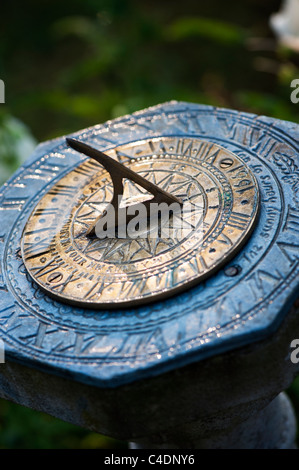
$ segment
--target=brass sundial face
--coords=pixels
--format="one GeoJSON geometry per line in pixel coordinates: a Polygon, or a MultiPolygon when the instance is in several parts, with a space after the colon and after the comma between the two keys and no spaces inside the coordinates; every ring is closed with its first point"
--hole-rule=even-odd
{"type": "MultiPolygon", "coordinates": [[[[135,142],[120,146],[106,153],[160,188],[178,198],[192,210],[173,214],[169,219],[170,225],[166,238],[163,229],[163,218],[154,229],[145,228],[139,238],[92,238],[86,235],[92,223],[102,215],[113,196],[113,185],[109,173],[98,163],[88,159],[59,180],[41,199],[28,219],[22,238],[22,254],[25,265],[32,278],[48,295],[66,303],[95,308],[114,308],[140,304],[167,297],[198,283],[220,268],[234,256],[251,234],[258,216],[259,191],[255,178],[250,169],[238,156],[215,144],[194,138],[184,138],[184,153],[181,148],[181,137],[162,137],[135,142]]],[[[127,178],[124,182],[124,195],[122,204],[126,206],[148,198],[143,189],[127,178]]]]}

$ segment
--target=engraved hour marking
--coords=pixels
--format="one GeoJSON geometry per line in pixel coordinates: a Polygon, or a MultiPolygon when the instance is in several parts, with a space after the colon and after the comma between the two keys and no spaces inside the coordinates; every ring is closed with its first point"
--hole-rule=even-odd
{"type": "Polygon", "coordinates": [[[95,282],[89,291],[84,295],[84,299],[87,300],[89,300],[97,296],[101,295],[102,292],[106,286],[103,279],[101,283],[101,285],[99,282],[95,282]]]}
{"type": "Polygon", "coordinates": [[[233,244],[229,237],[222,232],[218,239],[219,242],[223,244],[232,246],[233,244]]]}
{"type": "Polygon", "coordinates": [[[288,205],[287,216],[286,221],[284,225],[283,230],[289,230],[294,232],[299,233],[299,215],[298,210],[295,209],[289,206],[288,205]]]}
{"type": "Polygon", "coordinates": [[[240,170],[244,171],[244,167],[243,165],[239,165],[235,167],[228,171],[227,173],[233,173],[238,170],[240,170]]]}
{"type": "Polygon", "coordinates": [[[150,151],[154,154],[155,153],[155,149],[152,141],[151,140],[148,142],[149,148],[150,146],[150,151]]]}
{"type": "Polygon", "coordinates": [[[182,150],[183,144],[182,139],[178,139],[177,142],[176,149],[176,153],[178,154],[182,152],[182,150]]]}
{"type": "Polygon", "coordinates": [[[293,243],[291,244],[283,242],[277,242],[277,245],[283,254],[289,261],[291,267],[299,258],[299,245],[297,245],[293,243]]]}
{"type": "Polygon", "coordinates": [[[161,139],[160,145],[161,146],[159,146],[161,151],[165,154],[167,153],[167,151],[162,140],[161,139]]]}
{"type": "Polygon", "coordinates": [[[51,189],[50,190],[48,194],[58,196],[74,196],[77,192],[78,190],[75,186],[57,184],[56,186],[51,189]]]}
{"type": "Polygon", "coordinates": [[[56,208],[50,208],[52,207],[48,208],[36,209],[34,213],[33,212],[33,216],[37,216],[37,217],[49,215],[57,215],[60,211],[60,209],[55,207],[56,208]]]}
{"type": "Polygon", "coordinates": [[[244,187],[240,189],[237,189],[236,191],[237,193],[242,194],[247,191],[250,190],[254,189],[254,185],[250,185],[249,187],[249,185],[244,187]]]}
{"type": "Polygon", "coordinates": [[[46,332],[48,325],[47,323],[41,322],[40,322],[36,336],[35,342],[35,346],[38,347],[42,347],[42,345],[46,332]]]}
{"type": "Polygon", "coordinates": [[[46,250],[48,251],[38,252],[37,253],[30,256],[26,256],[26,260],[28,260],[26,261],[34,259],[38,257],[44,256],[52,252],[50,251],[52,250],[46,250]]]}
{"type": "MultiPolygon", "coordinates": [[[[29,180],[27,179],[40,180],[49,181],[57,175],[61,170],[67,166],[66,164],[62,165],[62,164],[53,163],[47,159],[46,164],[42,164],[37,168],[34,167],[29,169],[29,171],[24,177],[24,179],[29,180]]],[[[59,158],[63,156],[61,155],[59,158]]]]}
{"type": "Polygon", "coordinates": [[[65,289],[68,286],[72,283],[73,283],[81,279],[83,275],[83,273],[79,273],[76,277],[76,275],[78,271],[76,268],[66,279],[58,284],[53,286],[53,290],[57,290],[57,292],[62,293],[65,289]]]}
{"type": "Polygon", "coordinates": [[[101,167],[98,163],[93,160],[90,160],[83,164],[85,165],[83,165],[78,167],[75,170],[74,168],[74,172],[80,175],[86,176],[90,176],[95,170],[97,170],[101,169],[101,167]]]}
{"type": "Polygon", "coordinates": [[[25,236],[30,236],[36,234],[38,234],[44,232],[50,231],[52,227],[42,227],[42,228],[31,231],[27,231],[25,234],[25,236]]]}
{"type": "Polygon", "coordinates": [[[120,151],[116,149],[115,151],[117,159],[120,163],[124,163],[128,161],[132,160],[132,155],[129,155],[122,151],[120,151]]]}
{"type": "Polygon", "coordinates": [[[52,242],[53,244],[53,240],[51,237],[50,239],[46,237],[39,240],[35,240],[31,242],[25,242],[24,245],[24,254],[27,260],[28,259],[35,258],[35,257],[43,254],[48,251],[51,245],[52,242]]]}
{"type": "Polygon", "coordinates": [[[205,161],[206,161],[212,165],[214,165],[215,162],[219,155],[221,151],[220,149],[219,149],[215,151],[210,154],[207,155],[205,159],[205,161]]]}
{"type": "Polygon", "coordinates": [[[21,211],[26,202],[28,198],[28,197],[19,198],[15,197],[6,197],[6,198],[2,196],[2,198],[0,198],[0,210],[16,210],[21,211]]]}
{"type": "Polygon", "coordinates": [[[249,218],[250,220],[250,216],[249,215],[236,212],[232,212],[229,221],[227,222],[227,226],[230,226],[237,229],[242,230],[246,228],[248,221],[249,218]]]}
{"type": "Polygon", "coordinates": [[[188,156],[186,155],[191,156],[192,149],[192,145],[193,145],[191,141],[187,146],[182,152],[182,155],[186,156],[188,156]]]}
{"type": "Polygon", "coordinates": [[[43,265],[39,265],[32,268],[32,271],[36,272],[35,273],[35,277],[38,278],[43,276],[52,272],[64,264],[65,264],[61,259],[59,255],[57,253],[47,264],[43,265]]]}
{"type": "Polygon", "coordinates": [[[6,307],[1,310],[0,309],[0,313],[1,317],[0,320],[9,320],[15,316],[16,312],[16,305],[14,304],[12,304],[6,307]],[[5,313],[5,315],[1,315],[4,313],[5,313]]]}

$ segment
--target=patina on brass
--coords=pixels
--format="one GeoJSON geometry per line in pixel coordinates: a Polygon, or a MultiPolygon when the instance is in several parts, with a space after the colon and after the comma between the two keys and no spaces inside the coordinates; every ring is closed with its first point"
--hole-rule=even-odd
{"type": "Polygon", "coordinates": [[[119,184],[123,185],[123,202],[127,205],[149,199],[143,187],[136,184],[135,174],[159,188],[164,198],[168,195],[192,206],[192,214],[174,214],[171,220],[172,231],[170,237],[164,238],[158,230],[155,236],[148,231],[136,239],[127,238],[99,239],[86,235],[95,222],[101,217],[114,194],[116,185],[105,168],[93,160],[87,160],[63,177],[47,192],[43,195],[27,221],[22,238],[22,254],[25,265],[33,280],[49,295],[66,303],[94,308],[114,308],[145,303],[168,297],[198,283],[219,269],[235,255],[249,237],[257,220],[259,204],[259,191],[254,175],[241,158],[216,144],[194,138],[160,137],[126,144],[105,152],[113,159],[123,163],[131,171],[128,179],[124,174],[119,184]],[[176,226],[184,227],[183,237],[176,226]]]}

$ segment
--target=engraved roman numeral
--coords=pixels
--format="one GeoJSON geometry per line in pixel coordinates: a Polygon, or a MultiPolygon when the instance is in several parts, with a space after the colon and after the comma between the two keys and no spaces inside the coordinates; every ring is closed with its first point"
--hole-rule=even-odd
{"type": "Polygon", "coordinates": [[[217,321],[224,311],[228,311],[235,315],[239,315],[239,317],[242,313],[242,304],[241,300],[233,298],[234,297],[228,296],[224,296],[226,297],[220,297],[219,301],[212,308],[214,312],[215,312],[213,321],[217,321]]]}
{"type": "Polygon", "coordinates": [[[226,225],[237,229],[242,230],[246,228],[248,223],[248,219],[250,219],[250,216],[246,214],[236,212],[232,212],[230,216],[229,220],[226,225]]]}
{"type": "Polygon", "coordinates": [[[121,163],[125,163],[133,159],[132,155],[126,154],[125,152],[115,149],[115,153],[118,161],[121,163]]]}
{"type": "Polygon", "coordinates": [[[197,153],[196,153],[195,157],[200,159],[201,160],[205,161],[207,158],[209,154],[211,146],[205,142],[201,142],[198,147],[197,153]]]}
{"type": "Polygon", "coordinates": [[[87,335],[85,335],[81,333],[76,332],[75,336],[75,340],[70,343],[65,345],[66,344],[61,345],[61,341],[53,350],[59,352],[63,352],[70,351],[73,355],[77,356],[81,354],[83,352],[83,348],[88,341],[89,345],[94,336],[90,337],[88,334],[86,338],[83,337],[87,335]]]}
{"type": "Polygon", "coordinates": [[[81,165],[75,169],[74,170],[75,173],[85,176],[89,176],[94,173],[95,170],[97,170],[101,169],[101,167],[97,162],[92,160],[89,160],[82,165],[81,165]]]}
{"type": "Polygon", "coordinates": [[[156,153],[155,148],[155,147],[152,141],[151,140],[148,142],[149,148],[150,146],[150,151],[154,154],[156,153]]]}
{"type": "Polygon", "coordinates": [[[36,209],[33,215],[34,216],[41,217],[39,216],[56,215],[60,212],[60,209],[55,207],[56,208],[47,207],[49,208],[44,208],[36,209]]]}
{"type": "Polygon", "coordinates": [[[268,293],[266,291],[267,287],[272,291],[279,283],[283,278],[280,272],[276,268],[274,273],[270,273],[264,270],[259,270],[253,274],[248,277],[248,281],[253,281],[248,283],[256,299],[259,299],[261,294],[264,296],[268,293]]]}
{"type": "Polygon", "coordinates": [[[5,321],[10,320],[14,317],[16,312],[16,308],[15,304],[12,304],[0,310],[0,321],[5,321]]]}
{"type": "Polygon", "coordinates": [[[51,244],[53,243],[53,239],[51,238],[46,237],[37,241],[31,242],[25,242],[24,245],[24,249],[23,251],[25,256],[27,260],[32,259],[36,257],[41,256],[50,252],[51,250],[51,244]]]}
{"type": "Polygon", "coordinates": [[[192,155],[193,142],[190,142],[184,149],[182,144],[182,155],[191,157],[192,155]]]}
{"type": "Polygon", "coordinates": [[[299,215],[298,210],[295,209],[289,206],[288,205],[287,216],[286,221],[283,228],[283,231],[288,230],[298,233],[299,233],[299,215]]]}
{"type": "MultiPolygon", "coordinates": [[[[46,337],[54,334],[58,332],[58,328],[54,327],[54,328],[49,324],[43,321],[38,323],[37,327],[34,332],[23,336],[20,336],[20,339],[35,347],[42,349],[44,346],[43,344],[46,337]]],[[[53,340],[54,338],[52,336],[51,341],[51,350],[56,349],[57,349],[57,346],[53,348],[53,340]]],[[[60,345],[61,343],[61,336],[58,344],[60,345]]]]}
{"type": "Polygon", "coordinates": [[[19,309],[18,309],[16,304],[11,304],[1,310],[0,311],[0,323],[2,323],[5,328],[6,333],[9,334],[22,326],[22,318],[26,318],[26,314],[22,313],[21,314],[19,309]]]}
{"type": "Polygon", "coordinates": [[[35,230],[31,231],[27,231],[25,234],[25,236],[30,236],[35,234],[39,234],[43,232],[49,232],[51,229],[51,227],[42,227],[42,228],[35,230]]]}
{"type": "Polygon", "coordinates": [[[103,278],[101,283],[97,282],[95,282],[89,291],[85,294],[84,299],[87,300],[91,300],[95,297],[102,293],[102,292],[107,285],[104,282],[105,278],[103,278]]]}
{"type": "Polygon", "coordinates": [[[21,211],[23,208],[28,198],[29,197],[6,197],[2,196],[1,198],[0,196],[0,211],[3,210],[14,210],[21,211]]]}
{"type": "Polygon", "coordinates": [[[166,154],[167,152],[167,151],[164,145],[163,140],[161,140],[159,144],[159,148],[161,152],[162,150],[162,153],[166,154]]]}
{"type": "Polygon", "coordinates": [[[222,232],[219,236],[218,238],[218,242],[222,243],[223,244],[232,246],[233,244],[229,237],[222,232]]]}
{"type": "MultiPolygon", "coordinates": [[[[57,269],[62,265],[65,264],[58,254],[48,262],[48,263],[33,267],[32,270],[34,273],[36,278],[39,278],[52,272],[57,269]]],[[[39,256],[43,254],[47,254],[47,252],[46,252],[39,254],[39,256]]]]}
{"type": "Polygon", "coordinates": [[[129,296],[134,297],[139,294],[141,294],[144,292],[147,281],[147,279],[140,279],[134,282],[130,282],[126,283],[122,289],[122,294],[124,298],[129,296]]]}
{"type": "Polygon", "coordinates": [[[253,132],[250,137],[250,141],[249,145],[252,150],[257,153],[261,156],[265,156],[268,160],[274,152],[278,144],[277,143],[273,138],[268,136],[265,130],[261,131],[259,131],[257,135],[253,136],[253,132]]]}
{"type": "Polygon", "coordinates": [[[245,171],[247,175],[247,172],[244,167],[244,165],[239,165],[227,171],[227,173],[233,173],[238,170],[241,170],[243,172],[245,171]]]}
{"type": "Polygon", "coordinates": [[[225,136],[230,138],[233,139],[234,139],[238,123],[230,119],[225,118],[227,117],[217,116],[217,120],[225,136]]]}
{"type": "Polygon", "coordinates": [[[195,258],[190,260],[189,263],[190,266],[194,273],[197,274],[201,272],[202,270],[203,264],[203,260],[202,256],[196,256],[195,258]]]}
{"type": "MultiPolygon", "coordinates": [[[[61,164],[53,163],[47,160],[46,164],[39,164],[39,165],[32,168],[28,169],[28,171],[24,177],[25,181],[27,179],[42,180],[49,181],[57,175],[61,170],[67,166],[66,164],[61,164]]],[[[62,158],[62,155],[60,155],[60,158],[62,158]]]]}
{"type": "Polygon", "coordinates": [[[251,186],[246,186],[240,189],[237,189],[236,192],[240,194],[244,194],[243,193],[254,188],[254,185],[249,185],[251,186]]]}
{"type": "Polygon", "coordinates": [[[214,164],[219,155],[221,151],[221,149],[217,149],[217,150],[211,153],[212,154],[208,153],[205,157],[204,160],[212,165],[214,164]]]}
{"type": "Polygon", "coordinates": [[[62,185],[58,184],[50,190],[48,194],[58,196],[62,196],[71,197],[75,195],[77,193],[78,189],[75,187],[68,185],[62,185]]]}
{"type": "Polygon", "coordinates": [[[62,293],[68,285],[81,279],[83,275],[83,273],[78,273],[80,274],[76,276],[76,275],[78,271],[76,268],[68,277],[61,282],[55,285],[51,288],[59,293],[62,293]]]}
{"type": "Polygon", "coordinates": [[[35,339],[34,345],[37,347],[42,347],[42,345],[48,326],[48,324],[43,322],[40,322],[35,339]]]}
{"type": "Polygon", "coordinates": [[[299,259],[299,245],[286,243],[282,242],[277,242],[277,245],[280,250],[283,254],[289,261],[291,266],[299,259]]]}
{"type": "Polygon", "coordinates": [[[179,154],[183,152],[184,139],[178,139],[177,142],[176,146],[175,153],[179,154]]]}
{"type": "Polygon", "coordinates": [[[5,286],[3,274],[1,266],[0,267],[0,291],[4,291],[7,292],[8,290],[6,286],[5,286]]]}

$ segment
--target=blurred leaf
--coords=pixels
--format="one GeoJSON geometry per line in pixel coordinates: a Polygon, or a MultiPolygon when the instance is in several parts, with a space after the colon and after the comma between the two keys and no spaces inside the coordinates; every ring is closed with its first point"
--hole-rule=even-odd
{"type": "Polygon", "coordinates": [[[281,64],[278,75],[278,78],[281,84],[286,85],[289,87],[292,80],[298,78],[299,76],[299,68],[295,66],[296,65],[290,62],[285,63],[281,64]]]}
{"type": "Polygon", "coordinates": [[[248,110],[255,113],[260,114],[264,114],[268,116],[272,116],[280,119],[298,122],[299,118],[298,112],[299,110],[294,106],[294,111],[289,107],[288,103],[289,95],[287,99],[272,95],[264,93],[255,92],[249,91],[241,91],[236,94],[238,101],[239,106],[244,109],[244,107],[248,110]]]}
{"type": "Polygon", "coordinates": [[[53,24],[51,28],[53,35],[58,38],[62,38],[71,35],[77,36],[81,39],[85,40],[90,43],[96,42],[98,40],[99,32],[97,25],[95,21],[89,18],[81,16],[69,16],[58,20],[53,24]]]}
{"type": "Polygon", "coordinates": [[[198,17],[188,17],[184,18],[181,18],[175,21],[167,28],[165,33],[167,38],[175,41],[179,41],[194,37],[202,37],[210,39],[220,43],[233,44],[242,44],[247,37],[247,33],[241,28],[235,25],[216,20],[217,19],[210,19],[198,17]]]}
{"type": "Polygon", "coordinates": [[[0,184],[4,183],[8,178],[27,158],[33,151],[37,144],[29,130],[21,121],[7,114],[2,114],[0,117],[0,184]]]}

